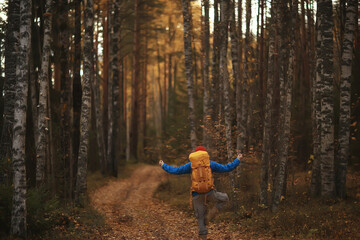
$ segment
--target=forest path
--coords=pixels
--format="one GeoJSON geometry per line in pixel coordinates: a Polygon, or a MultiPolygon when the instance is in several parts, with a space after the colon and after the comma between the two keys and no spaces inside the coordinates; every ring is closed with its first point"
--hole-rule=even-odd
{"type": "MultiPolygon", "coordinates": [[[[92,205],[99,211],[105,214],[106,222],[111,230],[99,237],[99,239],[191,239],[198,239],[197,230],[197,223],[194,216],[189,217],[187,213],[178,210],[152,197],[154,191],[159,184],[166,179],[166,174],[159,166],[142,165],[133,172],[130,178],[111,181],[105,186],[94,191],[90,197],[92,205]]],[[[209,231],[208,239],[247,239],[239,233],[228,231],[225,223],[210,223],[208,227],[209,231]]]]}

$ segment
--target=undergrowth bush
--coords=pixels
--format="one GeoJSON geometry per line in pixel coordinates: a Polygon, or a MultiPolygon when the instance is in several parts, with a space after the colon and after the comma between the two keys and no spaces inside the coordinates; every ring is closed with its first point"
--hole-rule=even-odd
{"type": "Polygon", "coordinates": [[[2,184],[0,184],[0,238],[1,238],[7,235],[10,229],[11,210],[12,204],[12,187],[8,185],[2,184]]]}
{"type": "Polygon", "coordinates": [[[28,231],[31,235],[40,233],[47,230],[51,229],[55,225],[59,223],[60,210],[59,209],[59,202],[56,197],[52,197],[51,193],[48,192],[45,187],[30,189],[27,194],[27,215],[28,231]]]}

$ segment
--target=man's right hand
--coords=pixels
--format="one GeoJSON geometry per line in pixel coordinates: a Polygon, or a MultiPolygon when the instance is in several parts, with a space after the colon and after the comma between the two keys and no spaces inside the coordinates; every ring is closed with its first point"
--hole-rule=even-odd
{"type": "Polygon", "coordinates": [[[243,159],[243,156],[240,152],[237,156],[237,157],[240,161],[242,157],[243,159]]]}
{"type": "Polygon", "coordinates": [[[163,166],[164,163],[163,160],[160,160],[159,163],[160,166],[163,166]]]}

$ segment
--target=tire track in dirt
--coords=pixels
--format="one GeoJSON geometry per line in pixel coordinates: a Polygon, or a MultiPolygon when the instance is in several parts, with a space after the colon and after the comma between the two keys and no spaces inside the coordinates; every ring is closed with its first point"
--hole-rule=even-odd
{"type": "MultiPolygon", "coordinates": [[[[198,239],[197,230],[197,223],[195,217],[190,217],[185,213],[174,208],[152,197],[153,192],[160,183],[166,179],[166,174],[160,167],[147,165],[143,165],[135,170],[132,174],[130,178],[111,181],[105,186],[92,193],[90,197],[91,203],[93,207],[105,215],[107,225],[110,227],[110,230],[101,236],[93,236],[97,239],[157,239],[161,240],[170,239],[198,239]]],[[[230,232],[224,223],[209,224],[209,232],[208,239],[246,239],[240,233],[230,232]]]]}

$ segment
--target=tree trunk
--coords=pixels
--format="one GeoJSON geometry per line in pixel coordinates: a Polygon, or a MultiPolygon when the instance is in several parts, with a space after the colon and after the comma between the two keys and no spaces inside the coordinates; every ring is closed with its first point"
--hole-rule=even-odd
{"type": "Polygon", "coordinates": [[[211,117],[209,109],[209,73],[209,58],[210,42],[209,37],[210,39],[209,20],[209,1],[207,0],[203,0],[204,10],[204,39],[203,44],[204,42],[203,50],[204,48],[203,63],[203,78],[204,94],[203,99],[204,97],[203,108],[203,122],[204,126],[203,133],[203,143],[206,148],[209,148],[211,136],[210,135],[210,124],[211,117]]]}
{"type": "Polygon", "coordinates": [[[80,130],[80,141],[76,183],[76,193],[75,200],[77,205],[83,206],[86,195],[87,183],[87,171],[88,153],[89,131],[90,124],[91,104],[91,83],[93,76],[93,40],[92,42],[93,24],[94,21],[93,16],[93,0],[87,0],[85,8],[85,17],[84,22],[85,26],[84,47],[84,75],[82,79],[82,88],[83,92],[82,97],[81,113],[80,130]]]}
{"type": "MultiPolygon", "coordinates": [[[[13,126],[14,122],[15,89],[17,76],[16,75],[17,62],[19,42],[19,0],[8,0],[8,22],[6,34],[5,45],[5,82],[3,87],[4,97],[4,103],[3,122],[0,146],[0,159],[11,159],[12,157],[13,126]]],[[[7,181],[8,176],[0,174],[0,183],[3,181],[7,181]]]]}
{"type": "MultiPolygon", "coordinates": [[[[320,102],[321,98],[320,87],[320,83],[322,76],[323,61],[320,56],[322,45],[322,37],[321,32],[318,30],[316,32],[316,73],[313,77],[312,90],[312,115],[313,119],[312,123],[313,137],[313,155],[312,172],[310,188],[310,193],[312,196],[316,196],[320,194],[321,184],[320,173],[321,151],[320,147],[321,141],[320,137],[321,129],[321,124],[320,120],[321,114],[320,115],[321,107],[320,102]]],[[[321,16],[318,11],[316,14],[316,28],[317,30],[321,21],[321,16]]]]}
{"type": "Polygon", "coordinates": [[[334,128],[333,119],[334,115],[333,88],[333,36],[332,29],[333,31],[332,12],[332,0],[318,0],[317,6],[317,10],[322,17],[319,27],[320,34],[322,35],[322,47],[319,57],[323,58],[323,65],[321,81],[321,135],[320,133],[321,141],[321,160],[320,164],[321,178],[321,196],[325,198],[333,197],[335,193],[334,164],[334,128]]]}
{"type": "Polygon", "coordinates": [[[190,4],[190,0],[182,0],[183,19],[184,29],[184,44],[185,64],[185,68],[187,83],[188,98],[189,116],[190,139],[191,143],[191,148],[194,150],[196,147],[197,142],[196,131],[196,127],[195,125],[196,121],[195,116],[195,112],[193,86],[192,72],[193,68],[192,56],[191,37],[191,25],[190,4]]]}
{"type": "MultiPolygon", "coordinates": [[[[103,90],[103,100],[102,98],[103,106],[103,118],[104,132],[103,132],[106,149],[105,150],[105,154],[107,154],[107,149],[108,121],[108,98],[109,66],[109,15],[109,2],[105,2],[103,8],[102,14],[103,32],[103,82],[102,86],[103,90]]],[[[105,167],[105,171],[106,173],[107,164],[107,160],[106,158],[105,167]]]]}
{"type": "MultiPolygon", "coordinates": [[[[240,84],[241,86],[240,77],[240,66],[238,60],[239,55],[238,50],[238,46],[239,44],[235,18],[235,5],[234,0],[232,0],[231,3],[230,27],[231,45],[231,55],[232,61],[233,77],[234,85],[236,90],[236,112],[237,120],[239,119],[238,118],[241,113],[241,106],[240,104],[237,100],[240,100],[240,84]]],[[[240,142],[238,141],[240,137],[241,133],[238,128],[237,133],[237,150],[240,150],[240,145],[239,147],[240,142]]],[[[239,126],[238,122],[236,126],[239,126]]]]}
{"type": "Polygon", "coordinates": [[[271,128],[272,116],[274,77],[274,63],[275,33],[275,25],[277,14],[277,1],[273,0],[271,4],[271,14],[269,36],[269,48],[268,67],[267,86],[267,90],[265,108],[265,113],[263,135],[263,144],[262,153],[261,172],[260,195],[260,204],[268,205],[267,191],[268,187],[269,169],[271,146],[270,141],[271,128]]]}
{"type": "Polygon", "coordinates": [[[132,89],[131,100],[131,126],[130,139],[131,143],[130,148],[131,155],[136,158],[138,157],[138,139],[139,131],[138,133],[139,115],[139,98],[140,64],[140,21],[139,4],[139,0],[135,0],[135,8],[134,12],[135,12],[134,35],[134,47],[133,52],[134,50],[133,73],[132,89]]]}
{"type": "MultiPolygon", "coordinates": [[[[273,212],[277,211],[282,196],[282,192],[286,183],[286,171],[288,156],[290,137],[291,104],[292,96],[292,85],[294,78],[294,71],[295,37],[295,32],[294,32],[296,21],[297,13],[297,0],[292,0],[292,4],[290,32],[291,39],[290,40],[290,45],[289,62],[286,71],[283,67],[282,75],[286,73],[286,82],[284,77],[280,78],[280,89],[281,105],[280,120],[281,124],[279,157],[277,173],[273,194],[272,210],[273,212]]],[[[281,29],[283,38],[286,37],[285,33],[289,27],[283,23],[286,21],[281,21],[282,29],[281,29]]],[[[283,2],[281,10],[282,13],[287,13],[286,6],[283,2]]],[[[282,46],[282,48],[285,48],[287,41],[282,46]]],[[[281,62],[286,66],[285,61],[281,62]]],[[[286,56],[281,56],[283,60],[286,56]]]]}
{"type": "MultiPolygon", "coordinates": [[[[242,113],[242,101],[244,96],[240,96],[243,92],[243,85],[241,79],[241,75],[242,53],[242,0],[238,0],[238,27],[239,31],[238,38],[238,44],[237,42],[238,48],[238,78],[234,78],[234,80],[237,79],[236,90],[236,119],[237,125],[236,144],[236,148],[239,152],[243,147],[242,140],[242,131],[241,133],[242,125],[241,119],[242,113]]],[[[234,14],[233,12],[233,17],[235,18],[234,14]]],[[[235,70],[234,66],[233,67],[235,70]]]]}
{"type": "Polygon", "coordinates": [[[119,95],[119,81],[120,83],[119,74],[119,62],[118,58],[119,54],[119,45],[120,25],[119,18],[120,4],[120,0],[116,0],[114,3],[113,14],[113,19],[112,24],[113,28],[112,37],[112,54],[111,67],[112,75],[111,75],[113,87],[112,88],[113,93],[112,94],[113,114],[113,118],[112,123],[113,125],[111,141],[111,148],[109,157],[108,161],[111,162],[111,166],[109,172],[112,176],[117,177],[117,160],[116,151],[119,144],[119,122],[120,118],[119,95]]]}
{"type": "Polygon", "coordinates": [[[350,154],[350,145],[350,121],[351,113],[350,115],[351,103],[351,78],[352,66],[353,44],[354,34],[356,19],[356,9],[357,0],[349,0],[348,5],[346,11],[345,33],[343,37],[342,46],[341,74],[340,93],[340,105],[339,138],[339,153],[337,179],[337,193],[339,197],[344,198],[346,197],[346,183],[347,165],[350,154]]]}
{"type": "Polygon", "coordinates": [[[71,128],[70,124],[71,112],[71,89],[69,72],[68,55],[69,50],[68,15],[68,4],[66,0],[63,0],[58,3],[59,15],[59,20],[60,24],[59,27],[60,35],[59,39],[60,43],[60,63],[61,95],[60,99],[61,109],[61,124],[60,122],[61,130],[60,142],[61,148],[61,152],[63,175],[63,196],[66,201],[72,199],[73,185],[73,171],[72,173],[73,165],[71,143],[71,128]]]}
{"type": "Polygon", "coordinates": [[[219,45],[219,23],[218,8],[219,0],[214,0],[214,24],[213,39],[213,43],[212,64],[212,77],[210,87],[210,106],[211,115],[213,122],[215,122],[217,118],[218,114],[218,108],[217,108],[219,101],[219,95],[221,94],[214,94],[216,93],[220,93],[219,90],[219,54],[220,56],[219,50],[220,52],[219,45]]]}
{"type": "Polygon", "coordinates": [[[231,113],[230,98],[229,100],[230,94],[229,90],[230,86],[229,81],[229,76],[227,66],[227,44],[228,28],[229,18],[228,20],[229,12],[229,2],[226,0],[222,0],[220,6],[220,25],[221,23],[220,30],[221,41],[220,46],[220,78],[223,85],[224,93],[223,91],[224,101],[224,105],[225,125],[225,129],[227,148],[227,155],[229,161],[233,154],[231,132],[231,113]]]}
{"type": "Polygon", "coordinates": [[[246,0],[246,31],[245,36],[244,53],[243,74],[243,78],[242,80],[243,84],[242,89],[243,87],[242,109],[241,115],[240,138],[240,144],[239,142],[240,151],[247,151],[248,147],[247,145],[248,143],[248,132],[249,130],[247,124],[248,117],[249,93],[248,80],[249,76],[248,69],[248,56],[249,52],[250,34],[250,30],[251,8],[251,0],[246,0]]]}
{"type": "Polygon", "coordinates": [[[28,91],[29,63],[29,56],[31,45],[31,19],[32,21],[31,9],[32,9],[30,0],[26,1],[20,1],[20,10],[19,51],[17,59],[16,80],[17,78],[16,88],[14,116],[13,137],[13,175],[14,173],[13,181],[14,188],[11,221],[11,234],[19,237],[26,238],[27,232],[27,228],[26,217],[27,213],[26,202],[26,178],[25,155],[26,115],[28,91]]]}
{"type": "Polygon", "coordinates": [[[113,85],[114,87],[113,80],[114,80],[111,75],[110,71],[112,67],[113,62],[111,60],[113,57],[114,53],[112,51],[110,54],[110,49],[112,49],[113,42],[111,38],[112,34],[111,27],[113,23],[114,20],[113,11],[114,8],[113,3],[109,3],[108,14],[109,38],[109,45],[108,49],[109,53],[108,55],[109,59],[111,55],[110,63],[110,67],[107,68],[108,72],[107,93],[107,107],[108,105],[107,112],[107,146],[107,170],[106,170],[108,175],[112,173],[112,159],[111,155],[112,153],[112,149],[113,123],[113,85]]]}
{"type": "MultiPolygon", "coordinates": [[[[98,149],[98,156],[101,168],[101,172],[103,176],[106,174],[106,162],[107,164],[106,155],[106,148],[104,134],[104,129],[103,112],[101,106],[100,82],[100,77],[97,73],[99,72],[98,65],[98,48],[97,50],[98,42],[98,34],[96,35],[95,52],[95,59],[94,63],[96,64],[95,71],[95,75],[91,82],[91,87],[93,92],[95,108],[95,115],[96,133],[98,149]]],[[[97,24],[97,28],[99,28],[99,23],[97,20],[96,26],[97,24]]]]}
{"type": "Polygon", "coordinates": [[[37,186],[43,185],[45,178],[45,164],[46,160],[47,140],[49,125],[48,107],[47,103],[48,99],[49,77],[49,60],[51,48],[50,44],[51,44],[52,18],[52,0],[46,0],[46,11],[43,16],[44,18],[44,34],[42,55],[42,59],[40,77],[39,81],[40,85],[39,95],[38,114],[37,130],[38,132],[36,142],[36,153],[37,157],[36,168],[36,182],[37,186]]]}
{"type": "Polygon", "coordinates": [[[73,131],[72,129],[73,135],[73,159],[78,159],[79,148],[80,140],[80,116],[82,100],[82,92],[80,71],[81,65],[81,12],[82,14],[81,7],[81,0],[74,0],[75,8],[75,25],[74,32],[75,30],[74,37],[74,50],[73,83],[73,131]]]}

